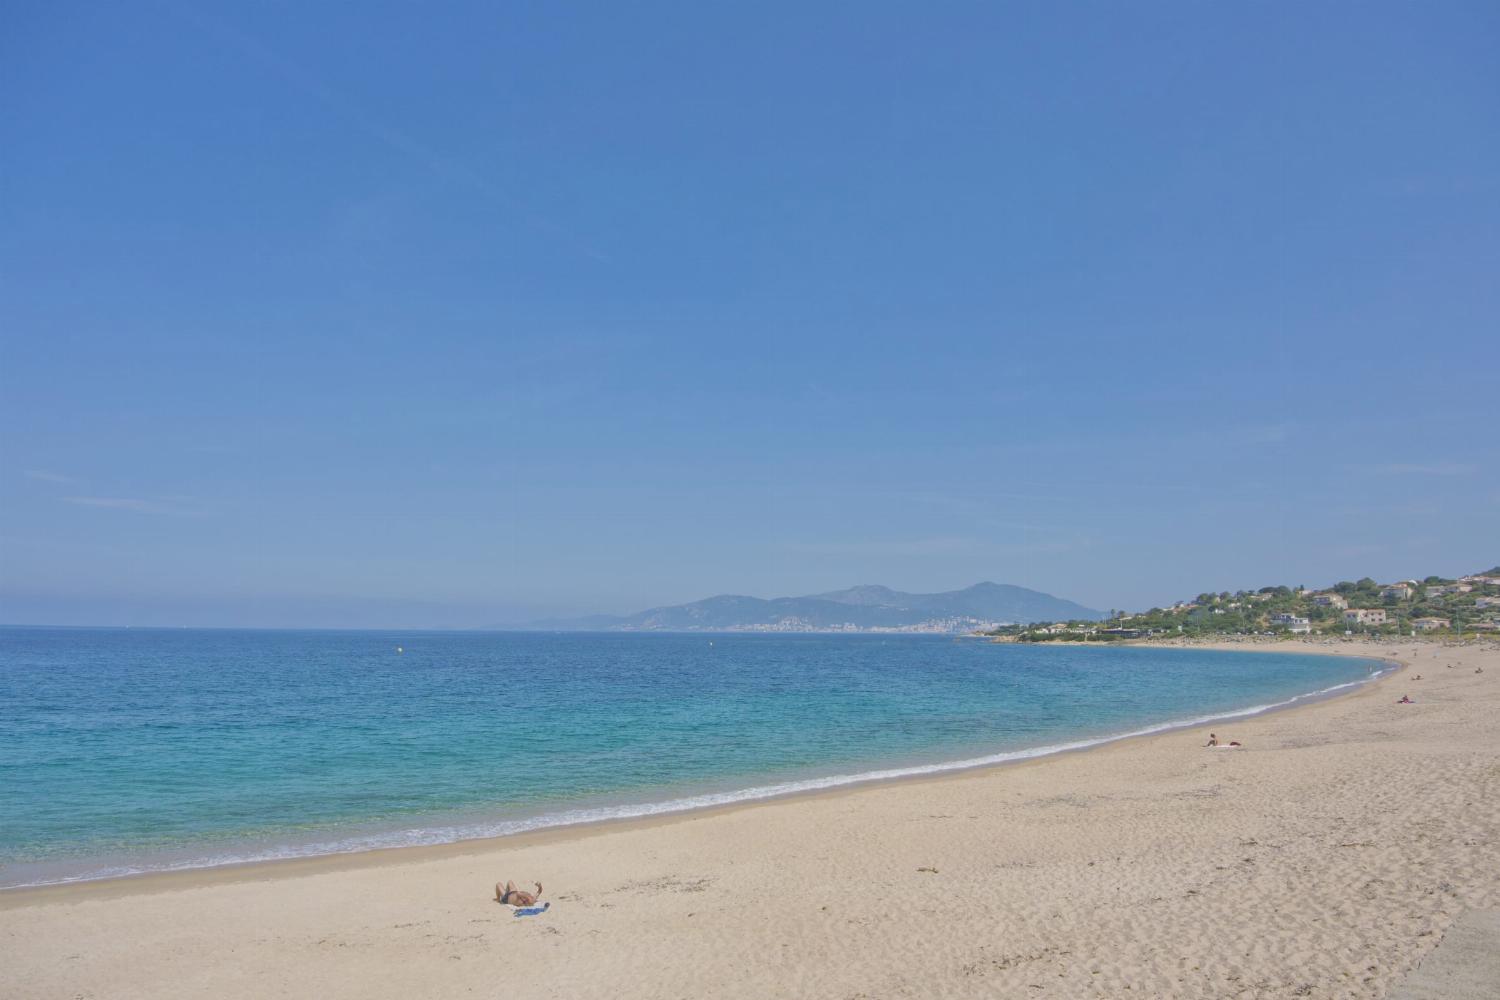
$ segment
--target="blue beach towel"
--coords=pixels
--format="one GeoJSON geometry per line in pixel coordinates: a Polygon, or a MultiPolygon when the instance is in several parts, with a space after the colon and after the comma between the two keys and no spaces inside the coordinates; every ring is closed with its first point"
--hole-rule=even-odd
{"type": "Polygon", "coordinates": [[[541,914],[547,911],[550,907],[550,901],[537,906],[521,908],[516,908],[514,912],[514,917],[532,916],[541,914]]]}

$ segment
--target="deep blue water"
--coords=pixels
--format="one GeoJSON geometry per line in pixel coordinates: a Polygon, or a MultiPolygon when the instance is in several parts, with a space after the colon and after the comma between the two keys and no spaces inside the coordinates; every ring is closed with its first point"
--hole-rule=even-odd
{"type": "Polygon", "coordinates": [[[927,636],[440,633],[0,628],[0,885],[488,835],[562,822],[655,811],[837,783],[884,770],[927,769],[1096,739],[1275,703],[1368,677],[1377,663],[1280,653],[1020,646],[927,636]]]}

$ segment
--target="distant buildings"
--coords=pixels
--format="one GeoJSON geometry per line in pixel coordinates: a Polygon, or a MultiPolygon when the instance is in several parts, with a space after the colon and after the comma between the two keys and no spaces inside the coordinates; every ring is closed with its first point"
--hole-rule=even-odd
{"type": "Polygon", "coordinates": [[[1500,608],[1500,597],[1484,597],[1482,596],[1475,599],[1475,607],[1479,609],[1494,608],[1500,608]]]}
{"type": "Polygon", "coordinates": [[[1310,620],[1304,617],[1300,617],[1287,613],[1281,613],[1271,617],[1271,623],[1286,627],[1288,631],[1294,634],[1307,634],[1311,632],[1310,620]]]}
{"type": "Polygon", "coordinates": [[[1471,584],[1463,583],[1427,586],[1424,592],[1426,597],[1432,597],[1471,592],[1473,588],[1471,584]]]}
{"type": "Polygon", "coordinates": [[[1343,611],[1343,620],[1346,625],[1372,625],[1385,624],[1387,620],[1387,615],[1384,609],[1351,608],[1343,611]]]}
{"type": "MultiPolygon", "coordinates": [[[[1385,600],[1407,600],[1411,598],[1414,592],[1412,587],[1404,582],[1385,586],[1380,590],[1380,597],[1385,600]]],[[[1432,593],[1429,588],[1428,594],[1432,593]]]]}
{"type": "Polygon", "coordinates": [[[1331,592],[1326,592],[1313,595],[1312,600],[1315,605],[1322,607],[1331,607],[1341,609],[1347,608],[1348,604],[1347,600],[1341,595],[1331,592]]]}
{"type": "Polygon", "coordinates": [[[866,626],[853,623],[831,624],[817,624],[801,616],[788,615],[771,622],[749,623],[717,627],[705,631],[775,633],[887,633],[898,634],[923,633],[956,635],[994,630],[1011,623],[991,621],[974,617],[958,616],[935,618],[912,624],[885,626],[866,626]]]}
{"type": "Polygon", "coordinates": [[[1415,630],[1421,632],[1428,632],[1448,628],[1452,625],[1449,619],[1430,617],[1425,617],[1413,620],[1412,625],[1415,630]]]}

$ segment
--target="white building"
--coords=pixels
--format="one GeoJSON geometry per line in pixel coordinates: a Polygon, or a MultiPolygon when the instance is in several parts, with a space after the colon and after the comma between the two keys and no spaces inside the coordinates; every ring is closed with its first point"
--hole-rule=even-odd
{"type": "Polygon", "coordinates": [[[1037,627],[1030,631],[1040,634],[1058,634],[1072,630],[1068,623],[1053,623],[1055,624],[1037,627]]]}
{"type": "Polygon", "coordinates": [[[1271,618],[1272,623],[1284,626],[1293,634],[1306,634],[1311,632],[1310,620],[1304,617],[1300,617],[1287,613],[1280,613],[1271,618]]]}
{"type": "Polygon", "coordinates": [[[1361,625],[1372,625],[1385,624],[1387,620],[1386,610],[1382,609],[1353,608],[1343,611],[1343,620],[1346,625],[1352,624],[1361,625]]]}
{"type": "Polygon", "coordinates": [[[1413,620],[1412,625],[1415,630],[1421,632],[1428,632],[1441,629],[1449,628],[1451,624],[1450,620],[1441,618],[1431,617],[1425,617],[1413,620]]]}
{"type": "Polygon", "coordinates": [[[1380,592],[1381,599],[1396,599],[1403,600],[1410,599],[1413,595],[1413,591],[1412,587],[1404,583],[1401,583],[1384,586],[1380,592]]]}
{"type": "Polygon", "coordinates": [[[1331,592],[1315,594],[1312,599],[1315,605],[1323,607],[1332,607],[1340,609],[1347,608],[1348,604],[1347,600],[1341,595],[1331,592]]]}

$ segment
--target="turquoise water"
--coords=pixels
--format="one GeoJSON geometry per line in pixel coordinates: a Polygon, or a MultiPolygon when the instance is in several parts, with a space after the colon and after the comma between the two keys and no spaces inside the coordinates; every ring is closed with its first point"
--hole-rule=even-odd
{"type": "Polygon", "coordinates": [[[1375,662],[1279,653],[1019,646],[927,636],[721,635],[315,632],[0,628],[0,886],[497,835],[546,825],[656,812],[1020,756],[1206,717],[1253,710],[1368,678],[1375,662]]]}

